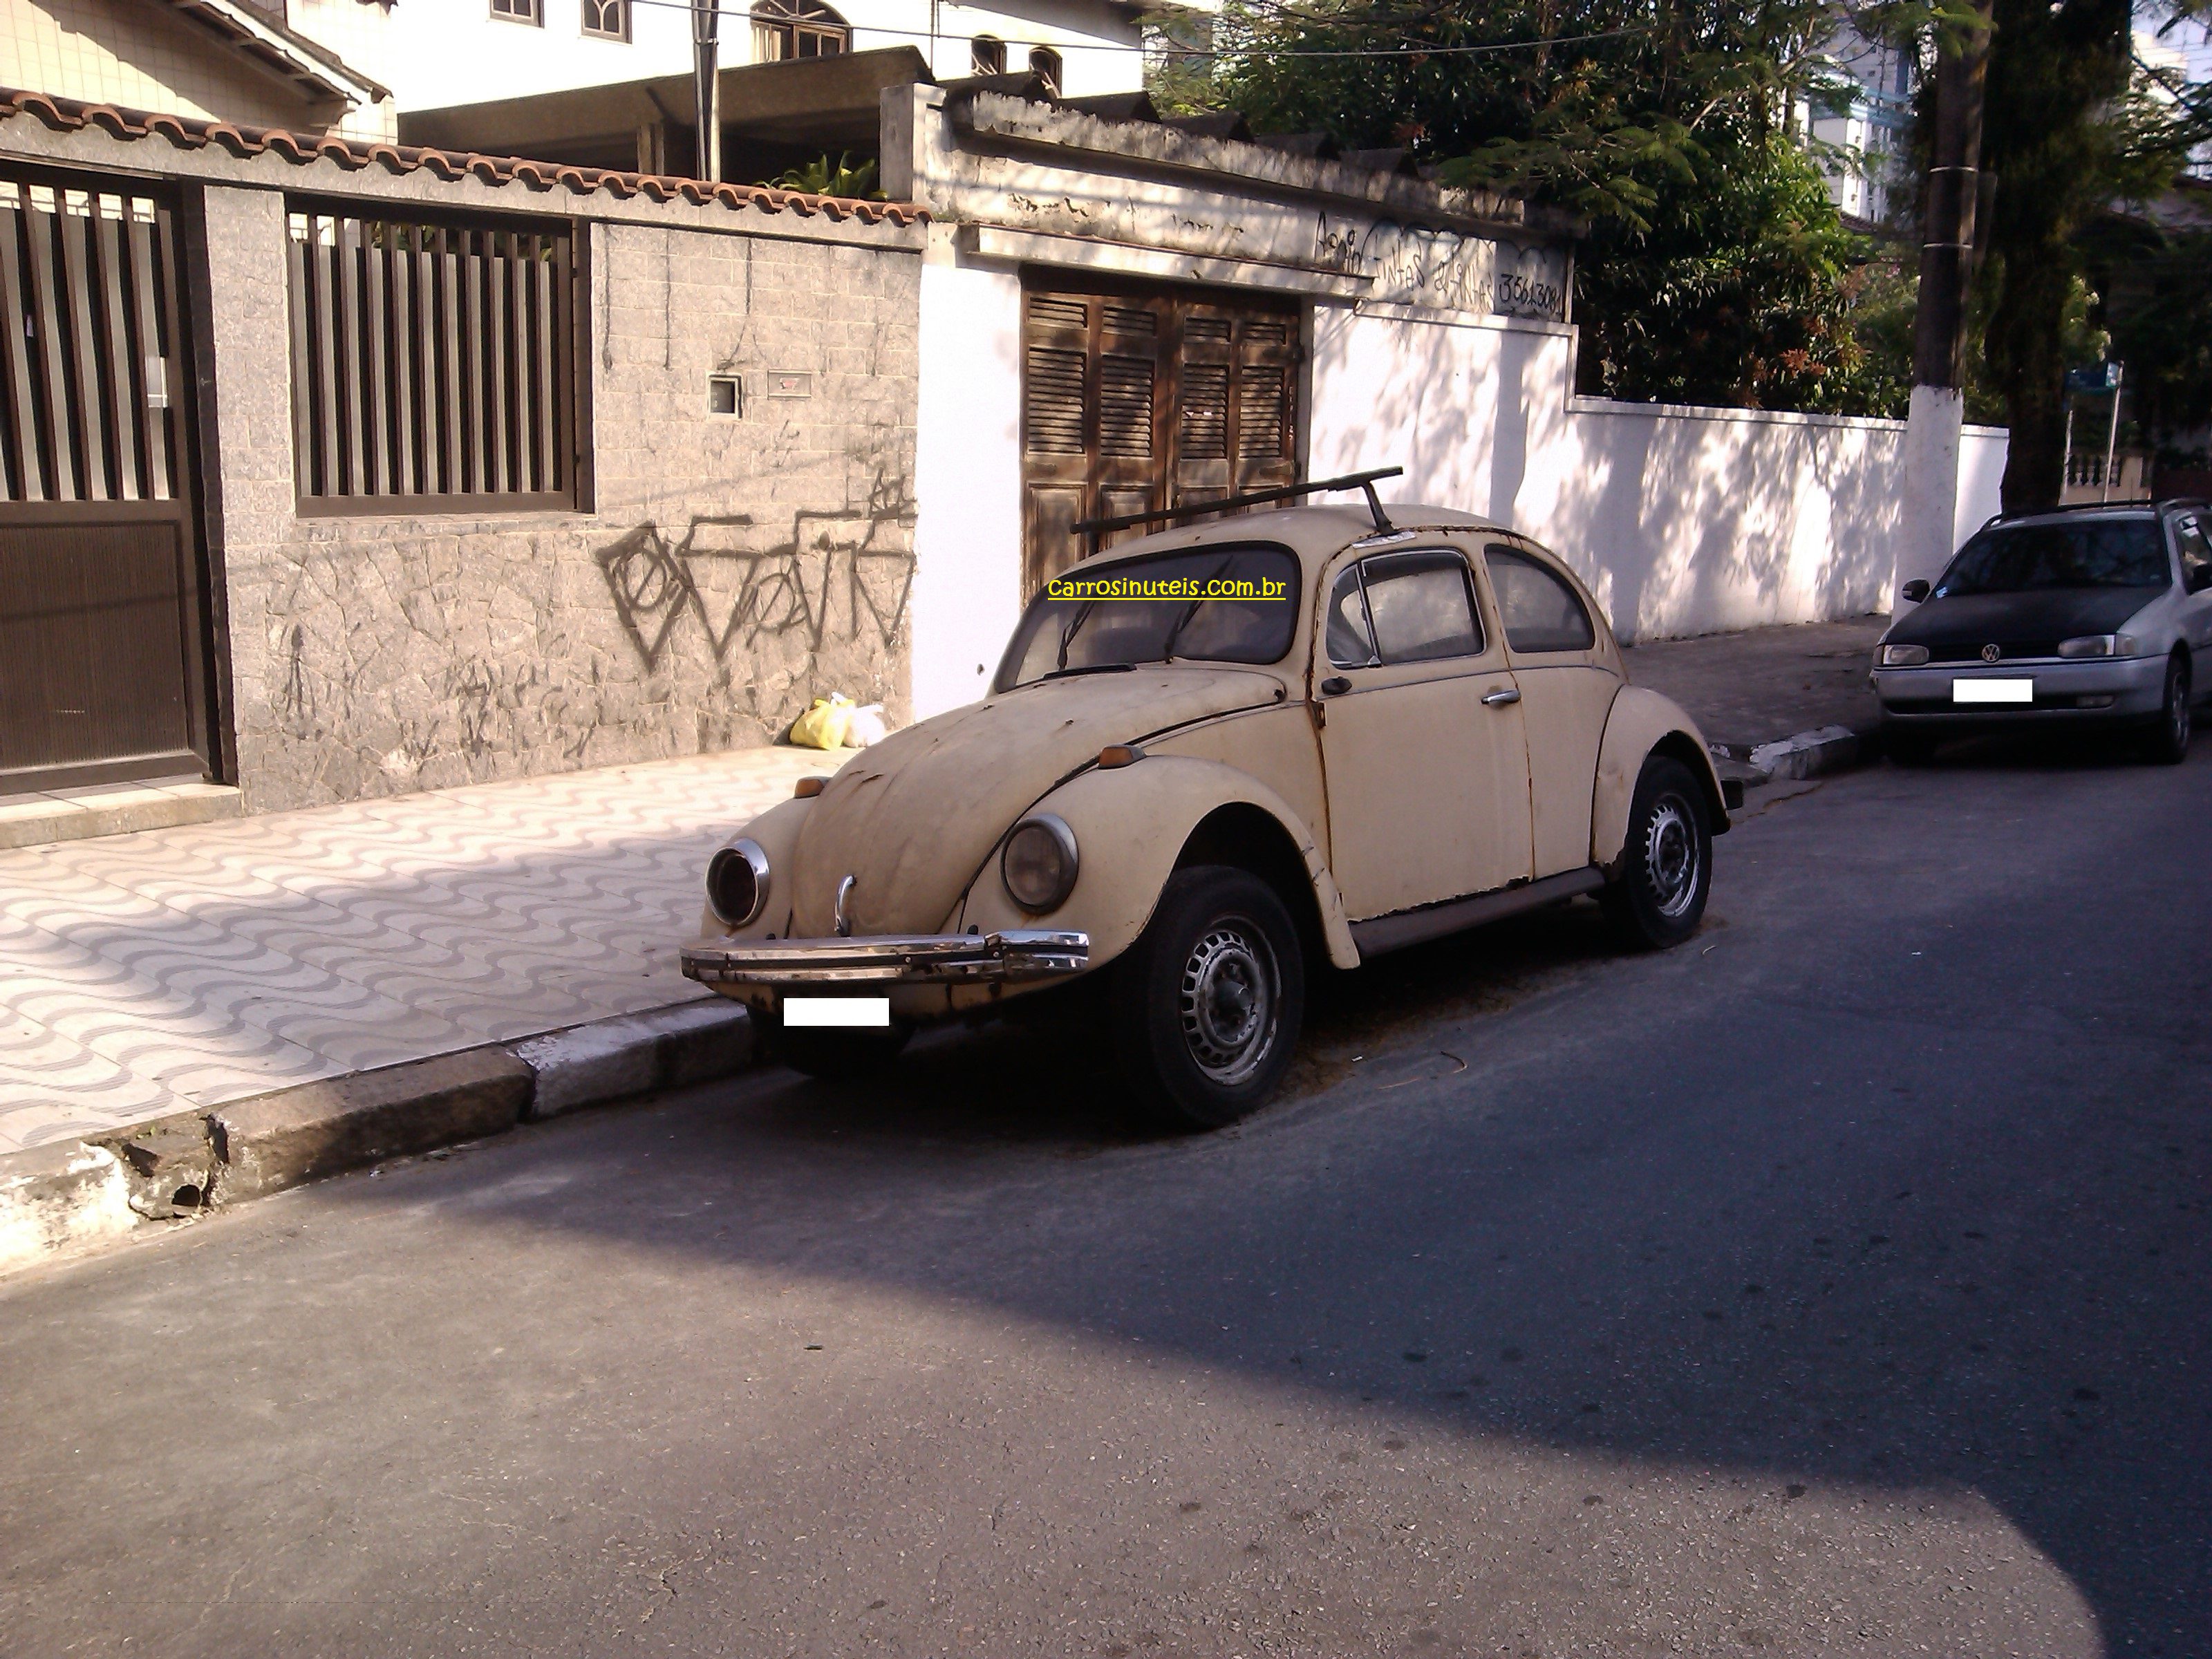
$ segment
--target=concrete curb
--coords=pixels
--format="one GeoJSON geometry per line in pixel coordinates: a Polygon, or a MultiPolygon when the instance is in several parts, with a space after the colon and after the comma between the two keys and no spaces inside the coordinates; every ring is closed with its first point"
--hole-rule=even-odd
{"type": "Polygon", "coordinates": [[[504,1132],[517,1126],[659,1090],[712,1080],[746,1069],[755,1054],[744,1008],[716,997],[311,1084],[127,1127],[108,1135],[0,1156],[0,1278],[41,1262],[90,1253],[157,1227],[358,1168],[504,1132]]]}
{"type": "Polygon", "coordinates": [[[1749,789],[1784,781],[1808,780],[1848,770],[1879,759],[1881,750],[1879,731],[1832,725],[1752,747],[1724,744],[1709,745],[1723,777],[1735,776],[1749,789]]]}

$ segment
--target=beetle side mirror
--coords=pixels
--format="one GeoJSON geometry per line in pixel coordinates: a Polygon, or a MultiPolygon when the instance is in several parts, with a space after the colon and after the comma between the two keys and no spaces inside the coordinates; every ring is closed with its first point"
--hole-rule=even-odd
{"type": "Polygon", "coordinates": [[[1323,679],[1318,688],[1324,695],[1340,696],[1350,692],[1352,686],[1349,679],[1340,675],[1323,679]]]}
{"type": "Polygon", "coordinates": [[[1931,583],[1926,579],[1912,579],[1905,583],[1899,590],[1901,598],[1906,601],[1917,604],[1923,602],[1928,598],[1931,588],[1931,583]]]}

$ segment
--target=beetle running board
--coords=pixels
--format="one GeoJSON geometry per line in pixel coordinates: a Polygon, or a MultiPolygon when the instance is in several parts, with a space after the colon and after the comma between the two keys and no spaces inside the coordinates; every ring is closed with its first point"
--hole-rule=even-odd
{"type": "Polygon", "coordinates": [[[1363,959],[1592,892],[1605,885],[1606,876],[1595,866],[1489,892],[1443,902],[1350,924],[1351,936],[1363,959]]]}

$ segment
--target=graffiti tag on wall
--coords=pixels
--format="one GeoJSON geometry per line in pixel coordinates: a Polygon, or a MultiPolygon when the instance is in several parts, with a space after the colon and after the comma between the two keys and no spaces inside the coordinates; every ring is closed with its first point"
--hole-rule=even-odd
{"type": "Polygon", "coordinates": [[[911,552],[872,549],[867,544],[878,520],[846,514],[801,510],[788,539],[764,550],[737,545],[756,521],[749,515],[696,516],[673,541],[653,523],[640,526],[595,555],[622,625],[648,671],[659,668],[672,644],[685,633],[698,634],[718,665],[764,641],[797,639],[810,653],[836,640],[857,641],[870,633],[884,647],[893,647],[904,619],[915,563],[911,552]]]}
{"type": "Polygon", "coordinates": [[[1468,312],[1564,319],[1565,256],[1559,249],[1521,246],[1454,232],[1384,221],[1333,219],[1324,211],[1316,216],[1315,259],[1317,264],[1372,282],[1370,297],[1468,312]]]}

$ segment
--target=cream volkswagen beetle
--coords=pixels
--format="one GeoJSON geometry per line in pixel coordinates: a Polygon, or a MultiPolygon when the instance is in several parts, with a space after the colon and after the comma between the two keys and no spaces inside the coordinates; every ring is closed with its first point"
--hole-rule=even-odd
{"type": "Polygon", "coordinates": [[[704,935],[682,952],[686,974],[747,1006],[774,1052],[813,1075],[849,1075],[891,1058],[914,1028],[1092,975],[1111,1051],[1134,1093],[1170,1119],[1201,1127],[1232,1121],[1268,1097],[1292,1058],[1312,964],[1352,969],[1374,955],[1522,910],[1595,892],[1630,941],[1663,948],[1698,927],[1729,801],[1693,721],[1668,698],[1627,684],[1617,646],[1588,594],[1559,560],[1522,537],[1455,510],[1377,503],[1371,480],[1381,473],[1209,505],[1206,512],[1361,485],[1367,505],[1287,507],[1159,532],[1081,563],[1026,609],[985,699],[903,729],[754,820],[712,860],[704,935]]]}

